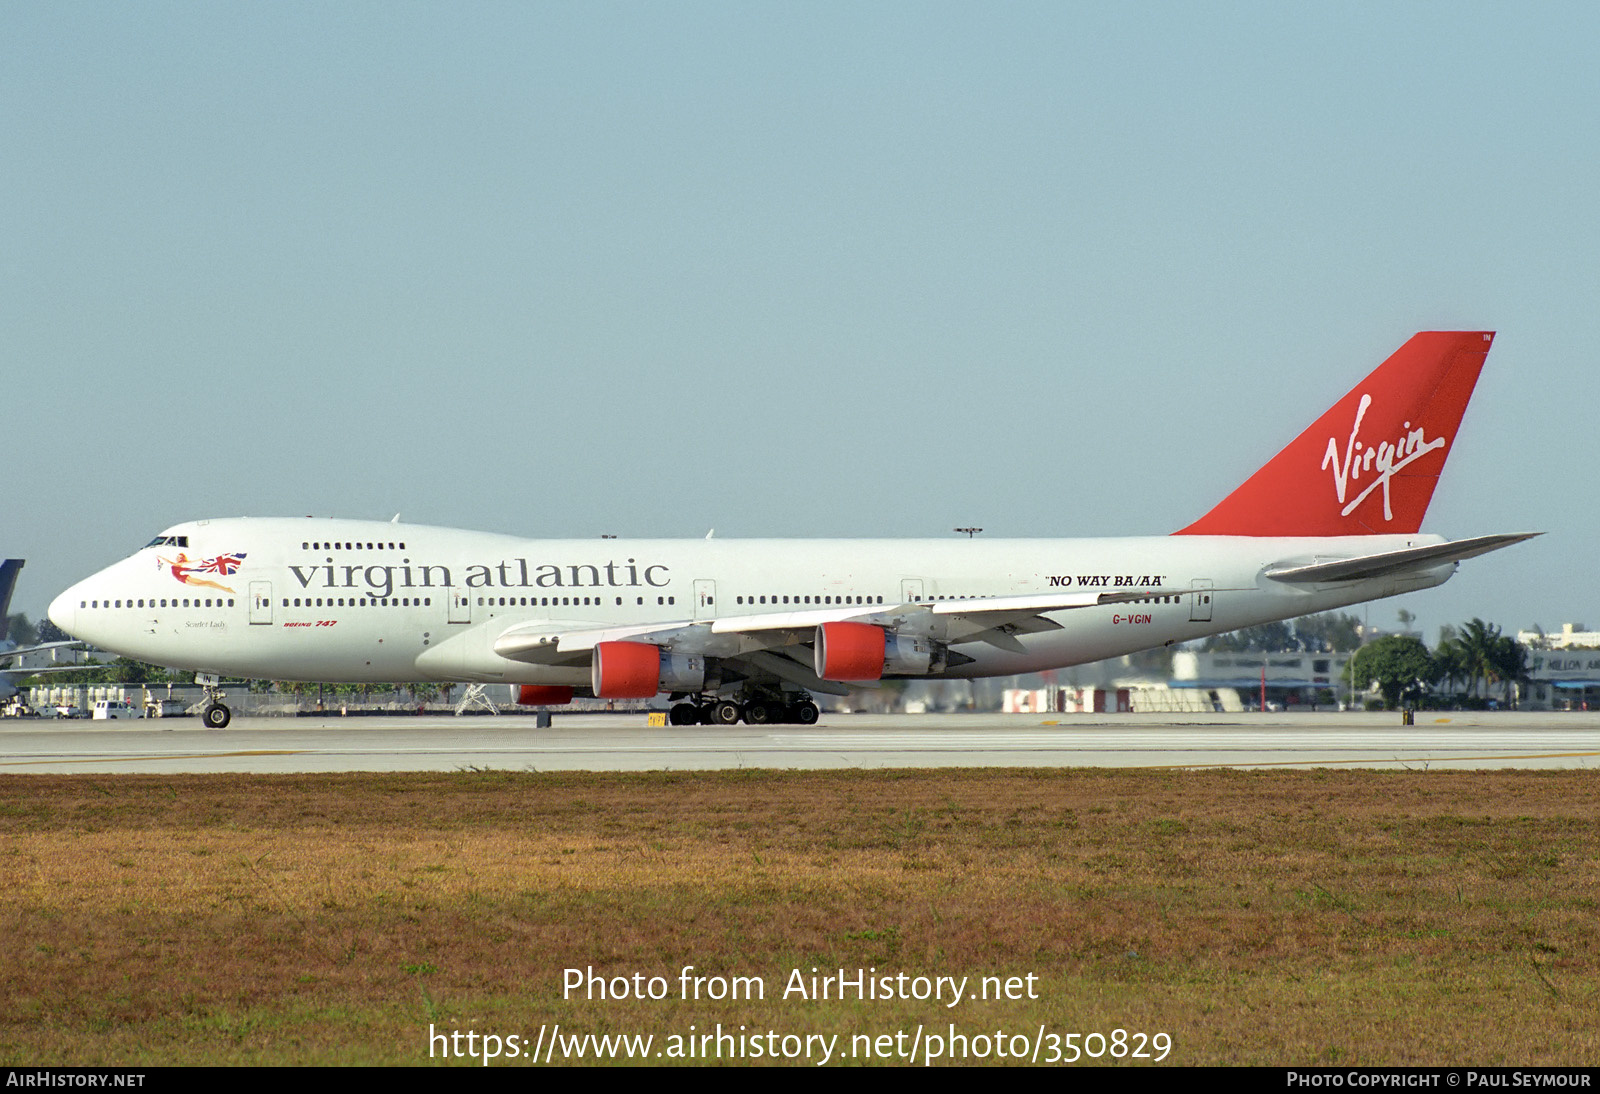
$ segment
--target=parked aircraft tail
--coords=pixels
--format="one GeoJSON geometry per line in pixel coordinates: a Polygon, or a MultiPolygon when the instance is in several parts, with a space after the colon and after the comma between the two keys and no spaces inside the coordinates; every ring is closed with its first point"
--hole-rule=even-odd
{"type": "Polygon", "coordinates": [[[9,627],[9,606],[19,572],[24,567],[24,559],[7,559],[0,563],[0,642],[5,642],[9,627]]]}
{"type": "Polygon", "coordinates": [[[1175,534],[1186,535],[1291,536],[1319,537],[1373,534],[1410,534],[1418,531],[1493,338],[1493,332],[1419,332],[1282,451],[1204,516],[1175,534]]]}

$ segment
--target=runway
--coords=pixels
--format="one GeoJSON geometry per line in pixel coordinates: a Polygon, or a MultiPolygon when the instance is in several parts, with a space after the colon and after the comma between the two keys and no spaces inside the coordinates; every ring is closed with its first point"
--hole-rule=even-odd
{"type": "Polygon", "coordinates": [[[206,730],[194,718],[115,722],[22,722],[0,728],[0,773],[165,773],[509,770],[674,771],[752,768],[811,769],[966,767],[1293,768],[1332,767],[1432,769],[1600,767],[1600,713],[1422,713],[1410,728],[1391,713],[1095,715],[834,715],[813,726],[649,727],[643,714],[557,714],[550,728],[537,728],[533,717],[364,717],[238,718],[225,730],[206,730]]]}

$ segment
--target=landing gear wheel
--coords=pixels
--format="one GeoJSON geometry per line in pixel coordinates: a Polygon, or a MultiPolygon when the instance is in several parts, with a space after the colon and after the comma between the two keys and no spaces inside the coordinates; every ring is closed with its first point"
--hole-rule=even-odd
{"type": "Polygon", "coordinates": [[[815,703],[808,700],[795,704],[792,710],[792,716],[795,722],[804,725],[813,725],[818,721],[820,710],[815,703]]]}
{"type": "Polygon", "coordinates": [[[744,713],[745,720],[748,724],[757,725],[764,725],[776,720],[774,716],[774,709],[767,703],[759,700],[750,702],[746,707],[744,713]]]}
{"type": "Polygon", "coordinates": [[[720,701],[711,708],[711,719],[713,724],[722,725],[733,725],[738,723],[743,713],[738,703],[730,701],[720,701]]]}
{"type": "Polygon", "coordinates": [[[212,729],[221,729],[226,727],[231,719],[231,710],[225,705],[218,703],[207,706],[203,711],[202,718],[205,725],[212,729]]]}
{"type": "Polygon", "coordinates": [[[692,725],[698,723],[700,719],[700,711],[691,703],[680,703],[673,706],[669,713],[669,724],[676,726],[692,725]]]}

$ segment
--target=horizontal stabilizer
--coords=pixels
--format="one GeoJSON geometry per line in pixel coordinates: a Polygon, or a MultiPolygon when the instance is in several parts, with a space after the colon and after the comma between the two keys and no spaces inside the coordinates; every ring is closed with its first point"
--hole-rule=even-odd
{"type": "Polygon", "coordinates": [[[1295,583],[1321,583],[1362,580],[1385,576],[1408,570],[1428,569],[1445,562],[1455,562],[1487,553],[1534,537],[1543,533],[1489,535],[1424,547],[1412,548],[1357,557],[1267,570],[1263,575],[1277,581],[1295,583]]]}

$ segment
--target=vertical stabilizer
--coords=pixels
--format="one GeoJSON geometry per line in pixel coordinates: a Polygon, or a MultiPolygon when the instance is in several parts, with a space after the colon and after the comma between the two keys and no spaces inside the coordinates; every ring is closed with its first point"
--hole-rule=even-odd
{"type": "Polygon", "coordinates": [[[23,559],[8,559],[0,563],[0,643],[6,640],[9,627],[9,608],[17,577],[24,564],[23,559]]]}
{"type": "Polygon", "coordinates": [[[1175,534],[1204,535],[1317,537],[1374,534],[1410,534],[1418,531],[1494,336],[1492,332],[1425,332],[1416,334],[1301,435],[1202,518],[1175,534]]]}

